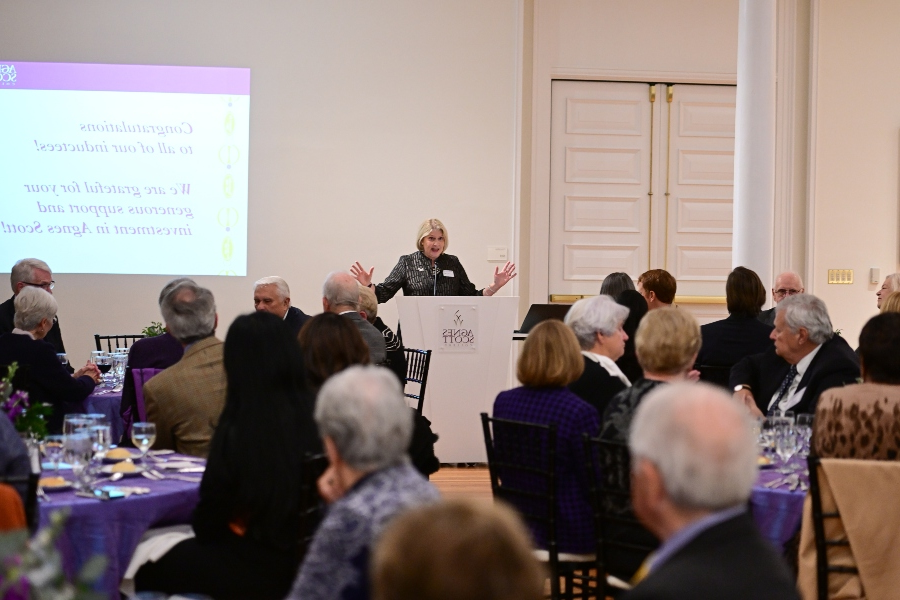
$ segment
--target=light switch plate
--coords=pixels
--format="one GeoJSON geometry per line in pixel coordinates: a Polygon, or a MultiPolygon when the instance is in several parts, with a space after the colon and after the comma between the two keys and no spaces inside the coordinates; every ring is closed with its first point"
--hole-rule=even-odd
{"type": "Polygon", "coordinates": [[[841,284],[845,285],[853,283],[853,269],[828,269],[828,284],[841,284]]]}
{"type": "Polygon", "coordinates": [[[507,247],[497,246],[488,246],[488,262],[504,262],[508,260],[508,254],[507,247]]]}

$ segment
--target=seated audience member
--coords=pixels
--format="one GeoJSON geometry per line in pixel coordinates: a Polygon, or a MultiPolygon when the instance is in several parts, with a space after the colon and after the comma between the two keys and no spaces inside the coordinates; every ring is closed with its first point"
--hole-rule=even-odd
{"type": "MultiPolygon", "coordinates": [[[[545,320],[532,329],[524,343],[517,364],[517,377],[524,386],[501,392],[493,404],[493,418],[540,424],[556,423],[557,427],[556,467],[557,503],[560,510],[557,523],[558,552],[576,554],[589,554],[597,550],[586,478],[586,462],[583,445],[583,433],[596,437],[600,428],[597,410],[565,387],[581,375],[584,365],[577,339],[571,330],[559,320],[545,320]]],[[[546,530],[542,527],[531,527],[537,548],[547,549],[546,530]]],[[[504,442],[503,431],[501,427],[495,431],[495,444],[501,447],[504,442]]]]}
{"type": "Polygon", "coordinates": [[[900,313],[887,313],[878,315],[869,320],[863,328],[859,338],[860,369],[863,383],[831,388],[821,394],[816,408],[812,446],[819,457],[879,460],[900,460],[900,313]]]}
{"type": "Polygon", "coordinates": [[[573,305],[565,317],[565,323],[572,328],[581,347],[581,352],[583,356],[584,368],[582,375],[568,386],[569,390],[596,408],[598,415],[602,415],[609,401],[616,393],[630,386],[630,382],[614,362],[622,356],[628,336],[623,329],[623,324],[628,314],[628,309],[618,304],[608,296],[602,295],[596,297],[580,300],[573,305]]]}
{"type": "Polygon", "coordinates": [[[651,394],[637,411],[629,438],[632,461],[632,501],[636,515],[663,543],[648,561],[649,573],[624,598],[628,600],[694,598],[740,600],[793,600],[799,598],[787,566],[768,541],[762,537],[747,510],[751,489],[757,477],[757,446],[747,415],[720,389],[701,383],[666,386],[651,394]]]}
{"type": "MultiPolygon", "coordinates": [[[[369,365],[368,349],[358,331],[349,320],[332,313],[322,313],[312,318],[301,330],[299,337],[299,343],[303,353],[307,376],[314,391],[318,391],[330,377],[352,365],[369,365]]],[[[414,420],[413,433],[408,450],[413,466],[425,477],[439,470],[440,464],[434,453],[434,445],[438,438],[432,431],[430,421],[410,407],[414,420]]]]}
{"type": "MultiPolygon", "coordinates": [[[[131,372],[135,369],[165,369],[177,363],[183,355],[185,349],[170,333],[166,332],[161,335],[136,340],[129,350],[126,374],[122,389],[122,400],[120,412],[128,425],[139,420],[136,410],[136,395],[134,378],[131,372]]],[[[183,282],[195,283],[190,278],[176,278],[167,283],[160,293],[158,303],[160,308],[166,295],[178,285],[183,282]]],[[[130,444],[129,436],[125,435],[121,443],[130,444]]]]}
{"type": "Polygon", "coordinates": [[[773,414],[775,410],[791,410],[797,413],[814,413],[819,396],[825,390],[855,382],[859,374],[858,360],[854,352],[840,335],[835,335],[825,304],[818,298],[809,294],[798,294],[785,299],[777,305],[775,327],[771,334],[775,346],[764,352],[744,358],[732,368],[730,382],[736,400],[743,402],[753,414],[758,416],[773,414]]]}
{"type": "Polygon", "coordinates": [[[881,302],[880,312],[883,313],[889,312],[900,313],[900,291],[892,292],[881,302]]]}
{"type": "Polygon", "coordinates": [[[631,383],[641,378],[643,372],[637,360],[635,349],[635,335],[640,322],[649,310],[646,301],[642,295],[636,291],[626,290],[615,299],[617,303],[629,309],[628,316],[623,325],[623,329],[627,336],[623,355],[615,362],[631,383]]]}
{"type": "Polygon", "coordinates": [[[284,320],[295,336],[299,333],[300,329],[311,317],[298,308],[291,305],[290,290],[288,285],[283,278],[276,276],[267,276],[256,281],[254,285],[254,307],[256,311],[268,312],[284,320]]]}
{"type": "MultiPolygon", "coordinates": [[[[765,300],[765,288],[756,273],[743,267],[736,267],[728,276],[726,284],[726,301],[729,314],[728,318],[701,326],[702,346],[697,359],[698,365],[720,366],[729,368],[746,356],[763,352],[773,345],[769,335],[773,329],[756,319],[765,300]]],[[[727,384],[727,371],[725,377],[727,384]]]]}
{"type": "Polygon", "coordinates": [[[605,277],[601,285],[600,294],[609,296],[615,300],[622,292],[628,290],[635,290],[634,284],[630,276],[623,272],[614,272],[605,277]]]}
{"type": "Polygon", "coordinates": [[[216,306],[212,292],[191,282],[186,281],[179,284],[165,296],[161,309],[168,330],[185,349],[181,360],[145,383],[144,394],[148,421],[156,423],[157,433],[155,449],[170,449],[195,456],[206,457],[214,429],[224,406],[226,390],[226,378],[223,366],[223,343],[214,336],[217,323],[216,306]]]}
{"type": "Polygon", "coordinates": [[[663,384],[686,380],[701,347],[700,327],[691,313],[671,307],[651,311],[644,317],[635,335],[637,358],[643,370],[643,377],[634,382],[632,386],[620,392],[612,398],[602,417],[601,438],[626,444],[630,426],[636,409],[650,391],[663,384]]]}
{"type": "Polygon", "coordinates": [[[372,363],[378,365],[383,364],[386,359],[385,339],[382,334],[359,314],[359,285],[354,277],[346,272],[332,272],[327,277],[323,287],[323,308],[325,312],[330,312],[341,315],[348,319],[356,326],[369,348],[369,356],[372,363]]]}
{"type": "Polygon", "coordinates": [[[84,412],[83,402],[100,380],[100,373],[95,364],[87,364],[72,375],[65,369],[56,356],[56,348],[44,341],[47,332],[51,330],[58,307],[55,298],[48,292],[38,287],[25,287],[15,296],[15,327],[11,332],[0,335],[0,365],[9,365],[13,362],[17,362],[29,394],[30,403],[49,403],[54,409],[47,422],[49,433],[61,433],[64,414],[84,412]]]}
{"type": "Polygon", "coordinates": [[[801,277],[795,272],[788,271],[780,274],[776,277],[772,290],[772,297],[776,306],[765,311],[761,311],[757,318],[761,322],[771,327],[774,327],[775,311],[777,305],[786,298],[798,294],[804,293],[803,283],[801,277]]]}
{"type": "MultiPolygon", "coordinates": [[[[16,429],[11,419],[0,415],[0,476],[5,478],[14,477],[24,477],[29,475],[31,471],[30,459],[27,447],[16,429]]],[[[26,500],[27,485],[23,483],[14,485],[24,504],[26,500]]]]}
{"type": "Polygon", "coordinates": [[[402,387],[406,385],[407,362],[401,339],[378,317],[378,302],[373,290],[365,286],[359,285],[360,314],[381,333],[384,338],[386,350],[386,362],[385,366],[397,375],[402,387]]]}
{"type": "MultiPolygon", "coordinates": [[[[15,306],[13,301],[23,288],[30,287],[40,288],[51,294],[55,285],[50,268],[44,261],[32,258],[27,258],[17,261],[11,270],[10,281],[14,296],[0,304],[0,334],[11,332],[16,327],[14,323],[15,306]]],[[[50,328],[42,339],[54,346],[56,353],[66,353],[62,338],[58,320],[55,316],[50,328]]],[[[67,365],[66,370],[71,374],[74,370],[67,365]]]]}
{"type": "Polygon", "coordinates": [[[320,494],[330,506],[313,539],[288,599],[313,600],[356,598],[369,598],[369,556],[376,540],[390,520],[409,508],[437,501],[439,492],[410,465],[406,452],[411,436],[413,423],[396,378],[384,368],[354,366],[332,377],[322,388],[317,398],[315,417],[330,465],[319,481],[320,494]]]}
{"type": "Polygon", "coordinates": [[[900,272],[888,275],[880,288],[876,291],[877,307],[881,309],[883,301],[892,293],[900,291],[900,272]]]}
{"type": "Polygon", "coordinates": [[[411,510],[394,521],[380,538],[373,557],[373,599],[380,600],[537,600],[543,598],[544,575],[538,561],[533,557],[528,533],[517,515],[505,505],[456,500],[411,510]]]}
{"type": "Polygon", "coordinates": [[[637,286],[637,291],[645,298],[649,310],[671,306],[676,295],[677,283],[674,277],[669,273],[662,269],[654,269],[646,272],[639,276],[637,286]]]}
{"type": "Polygon", "coordinates": [[[288,593],[301,559],[298,552],[301,536],[301,485],[304,453],[321,453],[321,445],[313,419],[314,396],[305,387],[300,349],[291,330],[273,315],[260,312],[237,317],[227,332],[223,354],[227,385],[225,406],[211,442],[209,457],[200,487],[200,499],[192,519],[194,537],[178,543],[157,561],[144,564],[134,579],[138,590],[204,594],[216,598],[282,599],[288,593]]]}

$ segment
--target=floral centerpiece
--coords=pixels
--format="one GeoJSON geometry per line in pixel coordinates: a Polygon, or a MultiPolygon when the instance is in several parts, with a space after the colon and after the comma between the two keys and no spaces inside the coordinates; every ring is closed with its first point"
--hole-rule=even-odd
{"type": "Polygon", "coordinates": [[[0,381],[0,407],[13,423],[16,429],[23,437],[41,440],[47,435],[47,427],[46,420],[52,412],[51,405],[43,403],[31,404],[27,391],[16,391],[12,381],[18,369],[18,364],[14,361],[8,368],[5,376],[0,381]]]}

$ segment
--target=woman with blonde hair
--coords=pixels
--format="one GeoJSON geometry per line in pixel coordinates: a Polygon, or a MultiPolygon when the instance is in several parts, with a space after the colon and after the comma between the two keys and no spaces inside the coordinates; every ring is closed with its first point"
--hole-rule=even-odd
{"type": "MultiPolygon", "coordinates": [[[[586,477],[587,469],[583,446],[583,433],[595,438],[599,432],[599,419],[597,410],[565,387],[581,376],[584,365],[578,340],[571,329],[558,320],[546,320],[532,329],[525,341],[517,365],[517,376],[523,386],[499,393],[493,407],[493,418],[546,425],[553,424],[557,425],[556,458],[557,504],[560,510],[556,527],[558,548],[560,553],[583,554],[594,553],[596,545],[586,477]]],[[[546,528],[532,525],[531,529],[534,540],[538,548],[546,549],[548,542],[546,528]]],[[[507,443],[502,426],[494,430],[494,443],[497,448],[507,443]]],[[[529,481],[515,483],[519,487],[529,487],[529,481]]],[[[527,513],[527,507],[518,507],[527,513]]]]}
{"type": "Polygon", "coordinates": [[[384,282],[376,285],[372,284],[373,267],[366,271],[358,261],[350,267],[350,272],[360,284],[374,290],[379,303],[388,302],[401,288],[405,296],[492,296],[510,280],[516,276],[515,265],[508,261],[503,269],[495,268],[493,283],[479,291],[470,281],[465,270],[456,256],[445,253],[449,245],[449,235],[443,223],[437,219],[427,219],[420,225],[416,239],[417,252],[402,256],[384,282]]]}
{"type": "Polygon", "coordinates": [[[900,314],[900,291],[894,291],[889,294],[886,299],[882,300],[880,313],[895,312],[900,314]]]}

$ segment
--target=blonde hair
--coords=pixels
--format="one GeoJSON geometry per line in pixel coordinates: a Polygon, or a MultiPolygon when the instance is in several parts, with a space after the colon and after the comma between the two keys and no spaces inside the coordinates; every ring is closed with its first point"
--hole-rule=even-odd
{"type": "Polygon", "coordinates": [[[437,219],[426,219],[420,226],[417,235],[416,247],[419,251],[423,251],[424,246],[423,241],[433,229],[437,229],[443,234],[444,240],[444,247],[443,251],[446,252],[449,246],[449,237],[447,229],[441,221],[437,219]]]}
{"type": "Polygon", "coordinates": [[[880,312],[883,313],[891,312],[900,313],[900,291],[895,291],[890,293],[885,300],[883,300],[880,312]]]}
{"type": "Polygon", "coordinates": [[[374,549],[372,563],[372,586],[374,600],[536,600],[543,598],[544,572],[532,554],[530,537],[520,518],[513,510],[503,504],[483,503],[470,500],[454,500],[411,510],[400,516],[389,525],[374,549]]]}
{"type": "Polygon", "coordinates": [[[685,310],[672,307],[665,307],[648,312],[641,322],[635,334],[635,348],[639,364],[645,372],[671,375],[683,372],[690,368],[701,346],[701,331],[698,323],[692,314],[685,310]]]}
{"type": "Polygon", "coordinates": [[[547,386],[565,386],[579,378],[583,372],[584,364],[578,340],[572,330],[560,320],[550,319],[540,323],[530,331],[525,341],[517,365],[517,377],[523,385],[532,387],[547,386]]]}
{"type": "Polygon", "coordinates": [[[369,288],[359,284],[359,310],[366,312],[366,318],[370,323],[374,323],[378,312],[378,303],[374,292],[369,288]]]}

